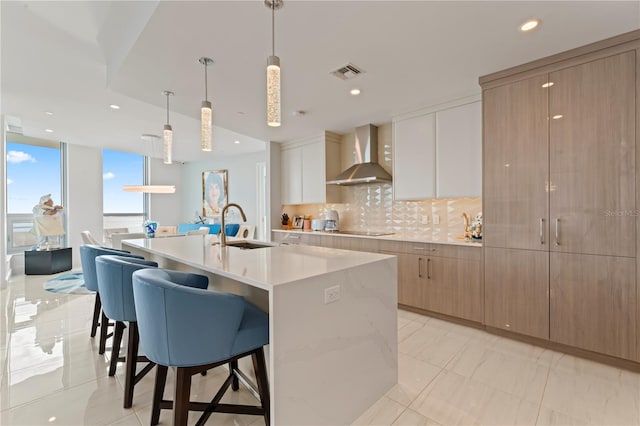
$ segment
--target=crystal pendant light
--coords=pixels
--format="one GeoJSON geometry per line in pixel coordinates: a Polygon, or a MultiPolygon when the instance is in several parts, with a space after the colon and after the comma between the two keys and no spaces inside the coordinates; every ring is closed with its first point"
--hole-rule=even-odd
{"type": "Polygon", "coordinates": [[[200,57],[199,62],[205,66],[205,99],[202,103],[201,108],[201,147],[202,151],[212,151],[212,104],[208,100],[208,89],[207,70],[207,66],[213,64],[213,59],[206,57],[200,57]]]}
{"type": "Polygon", "coordinates": [[[163,135],[163,160],[164,164],[172,164],[172,151],[173,133],[171,125],[169,123],[169,97],[175,94],[170,91],[163,91],[163,93],[167,98],[167,122],[164,126],[163,135]]]}
{"type": "Polygon", "coordinates": [[[283,0],[265,0],[264,2],[267,7],[271,9],[272,13],[272,55],[268,57],[267,66],[267,124],[272,127],[277,127],[281,125],[281,111],[280,60],[278,56],[275,56],[275,10],[280,9],[283,5],[283,0]]]}

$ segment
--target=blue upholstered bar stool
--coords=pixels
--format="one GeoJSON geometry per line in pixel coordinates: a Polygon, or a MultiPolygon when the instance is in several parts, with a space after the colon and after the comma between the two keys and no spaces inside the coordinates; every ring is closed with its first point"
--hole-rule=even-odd
{"type": "Polygon", "coordinates": [[[122,360],[119,355],[123,332],[125,327],[125,322],[129,322],[127,353],[125,359],[126,365],[124,403],[124,408],[132,407],[134,388],[135,384],[151,370],[155,364],[151,362],[144,356],[138,356],[139,339],[132,283],[132,274],[137,270],[145,268],[154,268],[158,266],[156,262],[122,256],[104,255],[95,258],[99,294],[101,298],[103,311],[108,319],[115,321],[115,328],[109,372],[109,376],[115,375],[117,362],[122,360]],[[140,371],[136,376],[136,367],[138,362],[150,362],[140,371]]]}
{"type": "Polygon", "coordinates": [[[119,255],[132,257],[142,259],[142,257],[130,254],[128,251],[120,250],[94,245],[80,245],[80,254],[84,281],[86,288],[96,293],[91,331],[91,337],[95,337],[96,331],[99,324],[100,326],[99,354],[103,354],[106,346],[106,341],[108,337],[108,327],[110,324],[102,312],[102,306],[98,287],[95,263],[95,257],[102,255],[119,255]]]}
{"type": "Polygon", "coordinates": [[[158,364],[157,368],[151,421],[151,425],[158,424],[161,408],[173,409],[173,425],[186,425],[189,410],[204,412],[197,424],[203,424],[213,412],[261,415],[269,425],[270,411],[269,388],[263,347],[269,343],[269,319],[267,314],[237,295],[207,290],[208,280],[205,276],[161,269],[143,269],[133,273],[134,297],[141,343],[148,358],[158,364]],[[228,363],[230,367],[229,375],[210,403],[190,401],[191,375],[228,363]],[[238,390],[238,375],[260,398],[261,406],[221,404],[220,400],[229,387],[238,390]],[[238,359],[251,355],[257,382],[257,390],[237,367],[238,359]],[[175,367],[174,401],[162,400],[168,366],[175,367]]]}

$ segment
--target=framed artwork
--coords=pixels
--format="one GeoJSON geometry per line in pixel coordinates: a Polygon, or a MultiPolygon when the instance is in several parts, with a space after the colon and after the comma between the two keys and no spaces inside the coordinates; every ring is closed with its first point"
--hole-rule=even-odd
{"type": "Polygon", "coordinates": [[[292,224],[292,228],[295,229],[301,229],[303,228],[304,218],[301,216],[294,216],[292,224]]]}
{"type": "Polygon", "coordinates": [[[217,170],[215,171],[206,171],[202,172],[203,216],[220,216],[222,209],[227,203],[228,197],[227,174],[227,170],[217,170]]]}

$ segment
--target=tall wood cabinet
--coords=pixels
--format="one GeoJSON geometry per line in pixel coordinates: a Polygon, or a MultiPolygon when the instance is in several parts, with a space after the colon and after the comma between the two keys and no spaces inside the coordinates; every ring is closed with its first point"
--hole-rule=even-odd
{"type": "Polygon", "coordinates": [[[640,32],[636,32],[635,41],[626,38],[621,42],[581,49],[580,54],[560,55],[482,78],[484,139],[483,148],[483,177],[485,304],[485,321],[487,325],[625,359],[640,360],[638,340],[637,245],[637,175],[636,119],[637,51],[640,32]]]}

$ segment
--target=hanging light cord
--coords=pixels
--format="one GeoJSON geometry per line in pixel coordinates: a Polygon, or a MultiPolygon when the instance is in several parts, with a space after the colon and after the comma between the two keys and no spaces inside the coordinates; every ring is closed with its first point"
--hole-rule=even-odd
{"type": "Polygon", "coordinates": [[[275,56],[275,8],[276,0],[272,0],[271,6],[272,12],[272,56],[275,56]]]}

